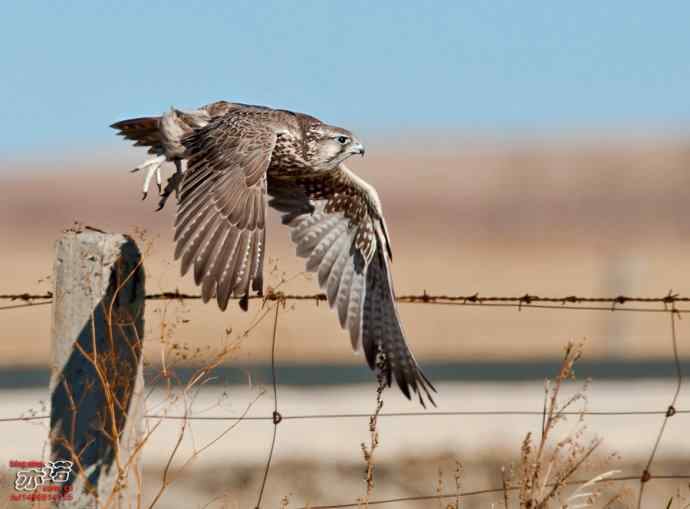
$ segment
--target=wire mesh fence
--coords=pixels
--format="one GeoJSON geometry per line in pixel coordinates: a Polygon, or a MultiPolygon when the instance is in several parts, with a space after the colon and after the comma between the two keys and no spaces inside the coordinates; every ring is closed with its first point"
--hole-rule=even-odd
{"type": "MultiPolygon", "coordinates": [[[[657,297],[637,297],[621,295],[612,297],[550,296],[539,296],[526,293],[514,296],[450,295],[430,294],[426,292],[419,294],[398,296],[397,302],[419,305],[509,307],[518,309],[619,312],[664,313],[669,317],[669,348],[675,367],[673,375],[675,383],[667,401],[654,408],[642,410],[563,411],[562,415],[627,417],[642,416],[660,416],[659,430],[650,442],[650,451],[642,471],[635,475],[609,477],[606,481],[611,483],[639,481],[637,508],[642,507],[645,488],[651,480],[690,480],[690,473],[669,475],[653,473],[654,463],[668,423],[672,417],[690,415],[690,409],[676,407],[684,379],[678,347],[678,322],[690,309],[678,305],[690,302],[690,298],[671,293],[657,297]]],[[[175,415],[148,413],[145,418],[166,421],[268,421],[273,424],[268,455],[255,507],[261,507],[265,488],[270,479],[271,466],[280,424],[287,421],[356,419],[373,418],[371,413],[311,413],[291,414],[282,410],[279,399],[279,382],[276,369],[276,345],[278,338],[281,306],[290,301],[326,301],[325,294],[288,294],[270,290],[266,295],[250,297],[272,305],[263,316],[273,312],[271,359],[271,385],[273,397],[273,410],[271,415],[256,416],[240,415],[215,416],[175,415]]],[[[436,411],[381,412],[379,407],[374,417],[383,419],[432,418],[443,416],[544,416],[545,410],[510,409],[491,411],[459,409],[436,411]]],[[[51,304],[53,296],[50,292],[36,294],[21,292],[0,294],[0,300],[10,301],[10,305],[0,307],[0,311],[51,304]]],[[[456,496],[455,492],[365,500],[367,505],[395,505],[403,502],[439,500],[456,496]]],[[[147,300],[201,300],[201,295],[183,293],[176,290],[145,295],[147,300]]],[[[520,488],[505,485],[500,487],[462,492],[460,497],[513,492],[520,488]]],[[[0,417],[0,423],[13,423],[48,419],[49,415],[40,415],[0,417]]],[[[325,505],[308,505],[312,509],[333,509],[363,506],[360,501],[325,505]]],[[[573,486],[587,484],[590,480],[569,480],[562,485],[573,486]]]]}

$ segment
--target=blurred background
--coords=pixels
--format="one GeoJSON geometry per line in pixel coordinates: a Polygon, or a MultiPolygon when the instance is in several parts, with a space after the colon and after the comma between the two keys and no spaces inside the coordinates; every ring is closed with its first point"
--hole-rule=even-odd
{"type": "MultiPolygon", "coordinates": [[[[147,291],[195,290],[190,277],[182,278],[172,256],[173,205],[157,213],[155,195],[141,202],[142,176],[128,171],[146,158],[145,151],[128,146],[107,126],[128,117],[157,115],[170,107],[191,108],[222,99],[301,111],[355,131],[367,146],[367,157],[350,165],[381,195],[393,243],[393,273],[398,293],[569,296],[663,296],[670,291],[689,296],[690,126],[688,3],[610,2],[499,2],[470,4],[455,2],[207,2],[195,6],[180,2],[71,2],[53,5],[41,2],[9,2],[1,19],[0,190],[0,293],[50,291],[54,241],[76,221],[109,231],[133,233],[147,249],[147,291]]],[[[580,378],[592,376],[591,407],[624,410],[665,410],[675,383],[667,314],[401,305],[401,313],[413,352],[439,389],[439,410],[541,409],[544,377],[556,373],[566,341],[587,338],[580,378]]],[[[457,418],[391,422],[381,431],[382,495],[433,493],[439,468],[457,457],[472,467],[468,490],[500,485],[500,467],[517,456],[522,435],[540,424],[534,417],[493,423],[457,418]]],[[[372,411],[376,384],[326,306],[301,301],[281,317],[277,352],[286,412],[372,411]]],[[[360,443],[369,437],[366,418],[280,438],[267,496],[274,508],[285,494],[296,504],[350,501],[364,489],[360,443]]],[[[0,384],[8,416],[37,409],[46,401],[50,358],[50,306],[5,311],[0,314],[0,384]]],[[[177,486],[199,507],[216,496],[229,508],[251,505],[262,474],[270,423],[228,434],[177,486]]],[[[144,354],[153,373],[174,344],[212,350],[246,329],[261,311],[254,304],[246,315],[233,305],[225,314],[212,305],[148,302],[144,354]]],[[[268,381],[271,323],[261,323],[203,393],[218,413],[238,414],[268,381]]],[[[614,468],[638,472],[652,447],[660,416],[630,420],[603,418],[587,423],[603,439],[606,450],[621,455],[614,468]]],[[[316,292],[275,213],[268,234],[268,282],[290,293],[316,292]]],[[[0,461],[42,457],[45,426],[5,425],[12,440],[0,448],[0,461]]],[[[681,422],[671,421],[659,453],[667,472],[688,471],[690,444],[681,422]]],[[[173,446],[175,429],[168,429],[144,457],[148,490],[155,491],[165,456],[173,446]]],[[[386,410],[417,410],[393,390],[386,392],[386,410]]],[[[684,367],[690,357],[689,332],[680,320],[678,348],[684,367]]],[[[160,506],[181,508],[172,490],[160,506]]],[[[272,406],[268,394],[253,409],[259,414],[272,406]]],[[[178,361],[181,366],[203,363],[202,354],[178,361]]],[[[677,406],[689,406],[685,389],[677,406]]],[[[199,429],[199,436],[213,436],[213,429],[199,429]]],[[[663,484],[660,496],[676,489],[663,484]]]]}

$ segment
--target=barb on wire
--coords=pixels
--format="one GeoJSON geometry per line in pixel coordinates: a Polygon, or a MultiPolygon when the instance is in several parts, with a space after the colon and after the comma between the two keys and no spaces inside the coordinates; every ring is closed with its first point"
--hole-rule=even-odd
{"type": "Polygon", "coordinates": [[[53,293],[49,291],[42,294],[34,294],[27,292],[22,293],[6,294],[0,294],[0,300],[6,300],[17,301],[15,300],[27,301],[51,299],[53,299],[53,293]]]}
{"type": "MultiPolygon", "coordinates": [[[[559,297],[548,296],[544,297],[527,293],[519,296],[482,296],[478,293],[467,295],[429,294],[425,291],[421,294],[411,294],[398,296],[396,300],[402,303],[416,303],[439,304],[455,303],[470,304],[479,304],[502,303],[528,306],[532,304],[544,303],[559,304],[563,306],[570,304],[611,304],[608,310],[615,308],[615,306],[630,303],[658,303],[666,305],[671,305],[681,302],[690,302],[690,297],[682,297],[676,294],[669,294],[659,297],[635,297],[619,295],[612,297],[586,297],[571,295],[559,297]]],[[[273,292],[269,290],[265,296],[253,296],[249,299],[284,301],[308,300],[315,301],[326,301],[326,295],[321,293],[317,294],[284,294],[280,292],[273,292]]],[[[147,295],[146,298],[152,300],[175,299],[200,299],[201,295],[181,293],[177,290],[147,295]]]]}
{"type": "MultiPolygon", "coordinates": [[[[690,298],[671,293],[658,297],[639,297],[622,295],[605,297],[588,297],[572,295],[560,296],[541,296],[527,293],[517,296],[484,296],[477,293],[469,295],[429,294],[425,291],[421,294],[410,294],[398,296],[396,300],[403,303],[451,303],[474,304],[505,303],[528,306],[534,304],[545,303],[566,305],[571,304],[610,304],[609,310],[616,309],[616,306],[632,303],[659,303],[668,306],[683,302],[690,302],[690,298]]],[[[322,293],[312,294],[287,294],[269,289],[264,296],[257,295],[247,297],[252,300],[273,301],[296,301],[300,300],[317,301],[326,301],[326,295],[322,293]]],[[[173,290],[145,295],[147,300],[201,300],[201,295],[182,292],[178,290],[173,290]]],[[[23,292],[0,294],[0,300],[22,301],[49,300],[53,298],[52,292],[37,294],[23,292]]],[[[238,301],[241,297],[231,297],[238,301]]]]}
{"type": "Polygon", "coordinates": [[[9,293],[0,294],[0,300],[7,300],[12,302],[21,301],[21,304],[15,304],[4,306],[0,306],[0,311],[5,310],[24,308],[50,304],[52,301],[53,293],[49,291],[42,294],[28,293],[30,292],[16,293],[11,294],[9,293]]]}

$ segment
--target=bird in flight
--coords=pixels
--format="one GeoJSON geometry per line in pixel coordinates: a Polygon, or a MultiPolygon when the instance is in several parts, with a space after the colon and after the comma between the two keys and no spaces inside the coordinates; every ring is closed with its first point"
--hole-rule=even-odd
{"type": "Polygon", "coordinates": [[[377,191],[347,168],[345,161],[353,155],[364,155],[365,149],[359,139],[348,130],[326,124],[309,115],[265,107],[218,101],[188,112],[172,108],[162,116],[127,119],[111,125],[119,135],[147,148],[152,157],[132,171],[145,170],[144,199],[155,176],[160,196],[159,211],[174,192],[178,198],[175,225],[175,259],[181,259],[182,276],[191,269],[205,303],[214,298],[224,311],[231,296],[240,297],[240,306],[246,311],[250,290],[262,295],[267,205],[277,210],[290,228],[297,255],[306,259],[306,270],[318,273],[318,280],[331,308],[335,308],[341,327],[348,330],[354,351],[364,351],[368,365],[390,385],[393,377],[408,400],[414,392],[425,407],[425,399],[435,404],[430,393],[436,389],[422,372],[406,342],[395,299],[390,269],[392,255],[387,229],[377,191]],[[176,169],[163,190],[160,168],[167,161],[175,164],[176,169]]]}

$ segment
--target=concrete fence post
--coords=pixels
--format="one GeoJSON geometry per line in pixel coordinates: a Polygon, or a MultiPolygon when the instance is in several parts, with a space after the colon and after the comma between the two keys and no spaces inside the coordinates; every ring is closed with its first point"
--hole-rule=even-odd
{"type": "Polygon", "coordinates": [[[54,296],[52,315],[52,348],[50,442],[52,464],[71,468],[70,474],[59,480],[62,484],[62,495],[56,505],[63,508],[140,507],[141,479],[138,460],[143,432],[143,376],[142,351],[145,281],[140,252],[134,241],[126,236],[87,229],[82,231],[67,231],[57,243],[53,276],[54,296]]]}

